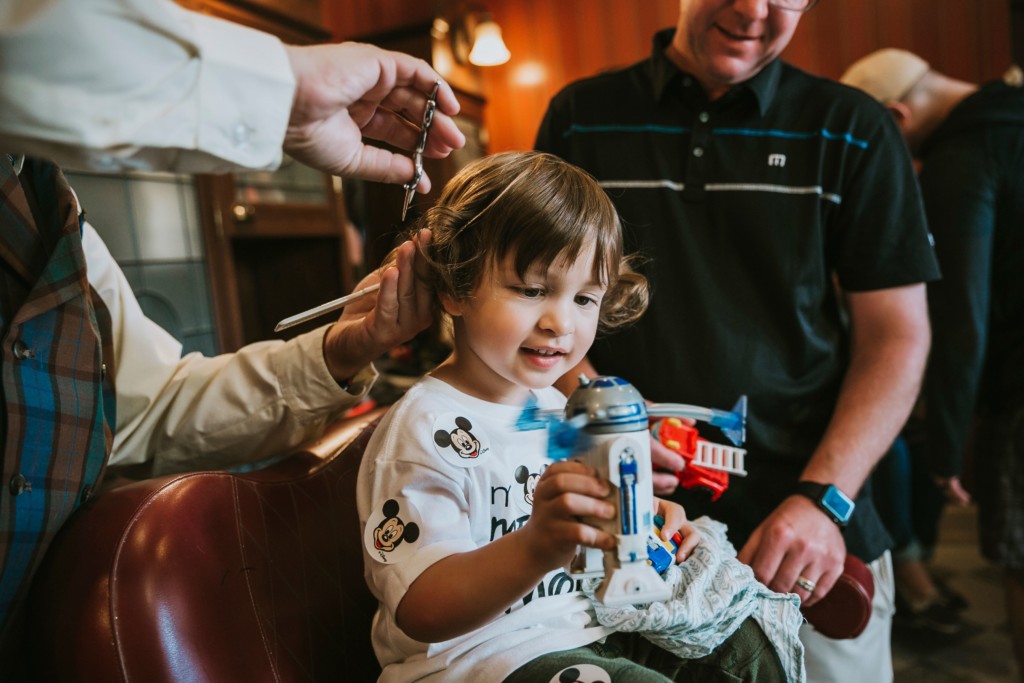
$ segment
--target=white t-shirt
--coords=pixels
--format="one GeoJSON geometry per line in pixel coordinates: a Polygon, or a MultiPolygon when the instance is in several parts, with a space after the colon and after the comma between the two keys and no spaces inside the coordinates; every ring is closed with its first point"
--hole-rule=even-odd
{"type": "MultiPolygon", "coordinates": [[[[523,407],[491,403],[467,395],[440,380],[428,376],[419,382],[387,413],[367,447],[358,478],[357,499],[363,537],[365,576],[380,605],[373,626],[373,646],[383,669],[381,682],[446,681],[500,682],[516,668],[543,654],[578,647],[601,639],[613,631],[598,625],[591,602],[579,590],[579,583],[560,570],[549,573],[537,588],[490,624],[450,641],[428,644],[408,638],[395,624],[395,611],[408,588],[425,569],[447,556],[474,550],[526,524],[532,509],[532,493],[546,464],[546,430],[517,431],[514,424],[523,407]]],[[[563,407],[566,398],[551,387],[534,394],[541,409],[563,407]]]]}

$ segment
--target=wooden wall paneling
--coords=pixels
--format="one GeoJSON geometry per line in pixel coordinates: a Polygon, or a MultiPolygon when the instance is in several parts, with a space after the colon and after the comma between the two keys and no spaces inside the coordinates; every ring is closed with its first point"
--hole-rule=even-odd
{"type": "Polygon", "coordinates": [[[389,32],[406,28],[415,24],[429,23],[440,5],[439,0],[322,0],[324,24],[337,41],[354,39],[363,36],[389,32]]]}
{"type": "Polygon", "coordinates": [[[502,27],[504,38],[513,58],[507,65],[483,70],[484,90],[488,103],[485,120],[490,136],[492,152],[531,148],[540,121],[551,97],[569,82],[609,68],[631,64],[649,54],[651,38],[656,30],[674,25],[678,5],[667,2],[644,4],[642,10],[635,4],[611,0],[487,0],[485,4],[502,27]]]}
{"type": "MultiPolygon", "coordinates": [[[[576,79],[637,61],[649,54],[651,37],[657,29],[674,25],[678,11],[678,0],[651,0],[643,3],[607,0],[475,0],[490,11],[501,26],[513,58],[506,65],[482,69],[484,94],[488,102],[484,120],[490,136],[489,152],[531,148],[536,131],[550,98],[563,86],[576,79]]],[[[855,60],[880,47],[898,47],[915,51],[941,70],[959,78],[982,82],[999,76],[1012,61],[1010,4],[1019,7],[1013,18],[1024,34],[1024,3],[1019,0],[822,0],[803,20],[783,57],[803,69],[835,79],[855,60]]],[[[325,23],[336,38],[377,33],[425,21],[448,2],[444,0],[324,0],[325,23]]]]}
{"type": "Polygon", "coordinates": [[[288,44],[304,44],[329,40],[330,34],[320,20],[318,0],[303,0],[294,4],[283,0],[258,0],[254,2],[243,0],[175,0],[179,4],[195,11],[208,14],[274,34],[288,44]]]}

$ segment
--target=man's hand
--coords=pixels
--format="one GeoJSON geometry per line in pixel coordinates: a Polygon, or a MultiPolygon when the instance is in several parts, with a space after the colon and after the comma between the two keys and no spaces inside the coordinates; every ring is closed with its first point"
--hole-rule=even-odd
{"type": "Polygon", "coordinates": [[[971,501],[970,493],[964,487],[958,476],[945,478],[935,476],[935,484],[942,490],[946,498],[950,503],[961,506],[967,506],[971,501]]]}
{"type": "Polygon", "coordinates": [[[369,295],[350,303],[326,335],[324,341],[324,357],[332,376],[339,381],[349,378],[365,366],[394,347],[409,340],[430,325],[434,316],[434,295],[421,275],[424,267],[421,251],[430,240],[430,230],[421,230],[415,241],[406,241],[395,251],[395,263],[381,274],[371,273],[356,286],[358,290],[380,281],[380,288],[375,296],[369,295]]]}
{"type": "MultiPolygon", "coordinates": [[[[441,81],[437,97],[437,107],[424,154],[429,157],[441,158],[465,144],[465,139],[451,117],[458,113],[459,105],[451,89],[426,62],[408,55],[358,43],[286,47],[296,82],[296,92],[284,143],[284,151],[302,163],[334,175],[394,183],[408,182],[414,175],[413,161],[407,156],[362,143],[364,138],[385,142],[402,149],[414,149],[419,135],[418,130],[428,96],[436,81],[441,81]]],[[[424,173],[419,188],[424,193],[430,190],[430,179],[424,173]]]]}
{"type": "Polygon", "coordinates": [[[847,550],[838,526],[831,520],[808,498],[794,495],[785,499],[753,533],[738,555],[738,559],[751,567],[757,579],[776,592],[796,593],[804,605],[812,605],[826,595],[842,573],[847,550]],[[814,585],[812,592],[796,584],[799,578],[814,585]]]}
{"type": "Polygon", "coordinates": [[[652,481],[655,495],[664,496],[670,495],[678,488],[679,480],[675,473],[681,471],[686,465],[686,460],[680,455],[662,444],[656,439],[652,437],[650,441],[652,466],[653,470],[652,481]]]}

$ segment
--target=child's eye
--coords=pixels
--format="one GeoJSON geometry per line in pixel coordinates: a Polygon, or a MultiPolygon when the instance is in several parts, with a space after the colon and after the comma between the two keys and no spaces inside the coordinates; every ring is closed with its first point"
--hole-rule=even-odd
{"type": "Polygon", "coordinates": [[[536,287],[521,286],[516,288],[517,292],[524,297],[530,299],[539,297],[543,295],[543,289],[536,287]]]}
{"type": "Polygon", "coordinates": [[[575,299],[576,304],[582,307],[585,307],[591,305],[598,305],[598,301],[595,297],[581,294],[576,296],[575,299]]]}

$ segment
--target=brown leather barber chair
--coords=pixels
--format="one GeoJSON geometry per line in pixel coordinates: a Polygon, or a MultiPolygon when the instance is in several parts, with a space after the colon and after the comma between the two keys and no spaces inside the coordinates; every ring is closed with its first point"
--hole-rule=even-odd
{"type": "Polygon", "coordinates": [[[150,683],[191,681],[228,682],[298,681],[373,682],[380,673],[370,642],[370,624],[377,603],[364,585],[361,542],[355,502],[356,473],[366,444],[383,408],[333,425],[323,437],[264,470],[243,474],[204,472],[141,481],[105,492],[79,511],[58,535],[35,582],[30,600],[30,655],[37,680],[150,683]]]}

